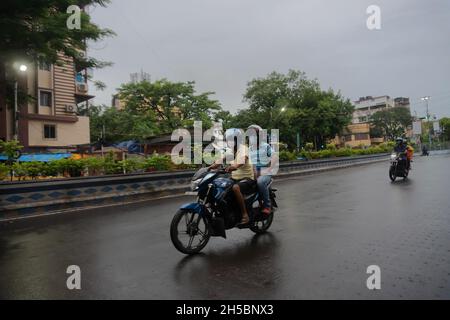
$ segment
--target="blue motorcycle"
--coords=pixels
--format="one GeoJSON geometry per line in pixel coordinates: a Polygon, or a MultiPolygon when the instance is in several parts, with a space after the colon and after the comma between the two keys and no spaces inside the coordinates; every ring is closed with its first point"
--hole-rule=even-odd
{"type": "MultiPolygon", "coordinates": [[[[226,230],[234,228],[242,220],[242,215],[238,204],[234,196],[232,189],[234,182],[226,171],[222,169],[215,171],[208,171],[205,167],[196,172],[191,181],[191,188],[193,192],[197,197],[197,201],[183,205],[177,212],[173,218],[170,229],[170,233],[171,239],[176,249],[185,254],[194,254],[200,252],[206,245],[211,237],[218,236],[226,238],[226,230]]],[[[255,183],[254,187],[244,196],[245,201],[251,222],[238,228],[248,228],[256,233],[263,233],[267,231],[273,222],[274,211],[277,207],[275,189],[269,188],[272,207],[270,214],[264,215],[260,209],[260,197],[255,183]]]]}

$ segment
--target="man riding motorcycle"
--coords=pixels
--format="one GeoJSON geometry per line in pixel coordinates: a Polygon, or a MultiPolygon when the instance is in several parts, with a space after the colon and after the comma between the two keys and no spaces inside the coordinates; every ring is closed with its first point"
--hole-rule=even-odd
{"type": "Polygon", "coordinates": [[[394,147],[394,152],[396,152],[398,154],[405,154],[406,156],[406,166],[409,171],[410,169],[410,164],[412,159],[413,151],[412,147],[407,144],[406,140],[402,139],[404,138],[398,137],[400,138],[396,138],[396,144],[394,147]]]}
{"type": "Polygon", "coordinates": [[[248,147],[245,145],[244,136],[240,129],[233,128],[226,130],[225,135],[226,142],[229,148],[232,148],[232,154],[230,155],[229,151],[223,155],[223,157],[215,161],[209,168],[210,169],[218,168],[222,163],[225,157],[228,161],[231,155],[232,160],[226,170],[227,172],[231,172],[231,177],[235,182],[232,188],[237,201],[240,207],[242,215],[242,221],[237,225],[243,225],[248,224],[250,220],[243,195],[251,190],[255,183],[253,167],[250,160],[248,147]]]}
{"type": "Polygon", "coordinates": [[[407,146],[403,138],[399,137],[397,138],[396,139],[396,143],[394,147],[394,152],[399,153],[404,153],[406,152],[406,148],[407,146]]]}

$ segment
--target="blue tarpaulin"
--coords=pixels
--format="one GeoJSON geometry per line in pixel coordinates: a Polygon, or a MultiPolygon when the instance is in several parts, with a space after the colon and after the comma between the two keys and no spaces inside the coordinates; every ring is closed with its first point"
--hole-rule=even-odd
{"type": "MultiPolygon", "coordinates": [[[[33,161],[46,162],[57,160],[65,158],[70,158],[72,154],[68,153],[52,153],[50,154],[24,154],[19,157],[18,161],[21,162],[29,162],[33,161]]],[[[6,156],[4,155],[0,155],[0,161],[4,161],[8,160],[6,156]]]]}

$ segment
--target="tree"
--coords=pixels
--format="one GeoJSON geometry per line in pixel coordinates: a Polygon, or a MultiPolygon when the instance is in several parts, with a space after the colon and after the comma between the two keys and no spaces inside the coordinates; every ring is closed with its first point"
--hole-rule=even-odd
{"type": "Polygon", "coordinates": [[[412,118],[409,109],[402,107],[396,107],[376,112],[371,116],[370,120],[371,124],[376,132],[382,132],[385,138],[389,140],[394,140],[396,137],[405,135],[407,127],[412,124],[412,118]]]}
{"type": "Polygon", "coordinates": [[[442,135],[443,137],[446,141],[450,141],[450,118],[446,117],[442,118],[441,118],[440,122],[440,126],[442,131],[442,135]]]}
{"type": "Polygon", "coordinates": [[[112,107],[108,107],[104,105],[100,106],[91,105],[88,112],[84,114],[90,116],[90,133],[92,141],[101,141],[105,143],[113,143],[126,140],[141,140],[146,137],[152,136],[160,133],[156,118],[147,114],[136,114],[123,110],[118,110],[112,107]]]}
{"type": "Polygon", "coordinates": [[[337,134],[350,122],[353,111],[353,107],[349,100],[342,97],[340,93],[332,90],[322,91],[317,80],[309,80],[304,73],[299,71],[291,70],[286,74],[272,72],[264,78],[257,78],[248,83],[247,91],[244,95],[244,101],[249,102],[249,110],[240,111],[236,116],[235,123],[241,125],[256,123],[267,129],[278,128],[280,132],[280,139],[291,146],[295,146],[297,133],[301,136],[301,140],[305,142],[310,141],[317,147],[324,145],[327,139],[332,138],[337,134]]]}
{"type": "Polygon", "coordinates": [[[4,154],[7,158],[7,163],[10,167],[10,172],[11,182],[13,178],[13,171],[12,164],[20,157],[21,151],[23,147],[17,140],[7,141],[7,142],[0,140],[0,154],[4,154]]]}
{"type": "Polygon", "coordinates": [[[62,53],[68,57],[73,58],[75,65],[79,68],[93,67],[98,68],[111,64],[79,53],[86,51],[87,42],[96,41],[114,34],[111,30],[102,28],[91,21],[88,13],[82,11],[80,14],[81,28],[72,30],[67,27],[67,21],[72,13],[67,13],[67,8],[71,5],[78,5],[82,7],[89,5],[97,5],[104,6],[110,1],[106,0],[51,0],[29,1],[2,0],[0,6],[0,106],[4,106],[6,102],[8,82],[14,77],[14,62],[33,63],[40,60],[50,63],[62,63],[57,53],[62,53]]]}
{"type": "Polygon", "coordinates": [[[123,84],[118,90],[120,99],[124,101],[126,106],[125,110],[131,114],[156,119],[160,133],[166,133],[181,127],[191,127],[194,121],[203,121],[203,126],[206,127],[210,126],[215,114],[222,110],[218,101],[212,100],[209,96],[214,92],[208,92],[197,94],[194,86],[195,82],[171,82],[166,79],[162,79],[154,82],[145,81],[123,84]]]}

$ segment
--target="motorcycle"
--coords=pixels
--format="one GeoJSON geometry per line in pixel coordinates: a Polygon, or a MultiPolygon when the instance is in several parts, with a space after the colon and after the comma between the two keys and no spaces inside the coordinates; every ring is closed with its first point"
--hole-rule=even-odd
{"type": "Polygon", "coordinates": [[[402,152],[398,153],[392,153],[391,155],[391,159],[390,161],[391,163],[389,171],[389,176],[392,182],[394,182],[395,181],[397,177],[403,177],[403,179],[407,179],[409,172],[408,164],[407,159],[406,153],[402,152]]]}
{"type": "Polygon", "coordinates": [[[202,168],[195,173],[191,181],[191,194],[197,195],[197,201],[183,205],[173,217],[170,228],[170,234],[171,240],[176,249],[185,254],[194,254],[200,252],[207,244],[211,237],[221,237],[226,238],[226,231],[235,227],[242,229],[247,228],[258,234],[266,232],[272,224],[274,216],[274,210],[278,207],[275,200],[276,196],[276,189],[269,187],[269,192],[272,208],[270,214],[264,215],[260,209],[260,197],[257,189],[256,182],[250,192],[243,195],[249,216],[250,220],[248,224],[236,226],[242,220],[242,214],[233,192],[232,187],[234,182],[223,168],[215,171],[210,171],[206,168],[202,168]]]}

